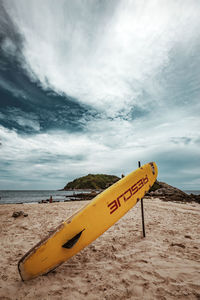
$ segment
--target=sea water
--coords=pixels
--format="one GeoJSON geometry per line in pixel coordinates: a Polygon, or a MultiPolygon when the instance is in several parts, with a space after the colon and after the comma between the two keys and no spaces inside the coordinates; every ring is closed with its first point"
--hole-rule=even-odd
{"type": "Polygon", "coordinates": [[[65,196],[73,196],[74,193],[90,192],[88,191],[80,191],[82,190],[74,191],[76,190],[71,191],[67,191],[47,190],[0,190],[0,204],[22,203],[36,203],[42,200],[46,200],[50,198],[51,195],[53,199],[53,201],[60,201],[69,200],[71,199],[65,196]]]}
{"type": "MultiPolygon", "coordinates": [[[[90,192],[90,190],[79,190],[67,191],[47,190],[0,190],[0,204],[22,203],[36,203],[42,200],[46,200],[50,198],[51,195],[53,199],[53,201],[59,201],[63,202],[65,200],[70,200],[70,197],[65,197],[71,195],[73,199],[73,194],[76,193],[90,192]]],[[[185,193],[190,194],[200,195],[200,191],[198,190],[187,190],[183,192],[187,192],[185,193]]]]}

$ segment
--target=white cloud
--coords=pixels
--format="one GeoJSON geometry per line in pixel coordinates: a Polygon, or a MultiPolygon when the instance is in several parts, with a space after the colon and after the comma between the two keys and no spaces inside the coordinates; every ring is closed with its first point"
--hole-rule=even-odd
{"type": "Polygon", "coordinates": [[[3,42],[1,46],[1,47],[5,53],[5,54],[14,56],[16,54],[17,48],[16,46],[11,39],[7,38],[3,41],[3,42]]]}
{"type": "MultiPolygon", "coordinates": [[[[102,165],[102,161],[96,161],[95,157],[101,156],[99,154],[107,151],[107,147],[99,143],[91,141],[87,136],[67,134],[59,132],[48,133],[33,135],[19,135],[16,131],[5,129],[4,127],[0,127],[0,137],[1,145],[0,150],[2,159],[1,160],[1,169],[5,168],[3,175],[9,173],[10,181],[21,180],[20,186],[23,186],[24,182],[28,182],[30,189],[32,186],[32,181],[37,182],[37,186],[40,186],[42,181],[43,186],[58,188],[62,187],[62,180],[66,181],[69,178],[75,173],[86,172],[93,169],[97,169],[102,165]]],[[[2,180],[4,179],[2,175],[2,180]]]]}
{"type": "Polygon", "coordinates": [[[137,168],[137,161],[140,160],[144,163],[154,160],[158,162],[159,172],[160,179],[169,183],[183,187],[182,176],[187,187],[192,182],[197,182],[198,174],[194,175],[197,177],[190,179],[189,168],[187,161],[191,158],[191,169],[199,168],[196,161],[199,156],[199,145],[195,142],[199,136],[199,124],[196,119],[186,118],[184,114],[179,116],[178,129],[174,131],[177,125],[176,120],[172,117],[166,116],[166,122],[160,118],[137,120],[131,123],[124,120],[95,120],[91,121],[85,133],[75,134],[71,134],[60,131],[54,131],[46,133],[40,133],[33,135],[21,135],[14,131],[0,127],[0,137],[2,145],[0,149],[2,158],[1,163],[9,163],[5,168],[10,174],[12,178],[17,178],[22,186],[25,182],[31,189],[33,180],[35,186],[43,185],[43,188],[61,188],[68,181],[78,176],[85,175],[89,173],[106,173],[120,175],[123,173],[128,173],[137,168]],[[185,143],[186,139],[190,139],[190,143],[185,143]],[[186,173],[188,177],[186,181],[186,173]]]}
{"type": "Polygon", "coordinates": [[[102,110],[109,115],[114,116],[120,110],[125,108],[125,114],[133,104],[144,106],[149,104],[147,97],[137,100],[144,90],[150,91],[160,90],[159,82],[155,80],[162,70],[167,66],[172,48],[179,43],[188,50],[192,52],[191,45],[197,40],[200,24],[199,12],[200,6],[199,1],[149,1],[145,2],[135,1],[106,1],[99,8],[99,2],[67,1],[60,0],[56,5],[53,1],[21,1],[12,1],[12,8],[9,1],[9,9],[25,40],[23,52],[26,62],[26,68],[46,87],[51,86],[56,90],[77,98],[81,101],[102,110]]]}

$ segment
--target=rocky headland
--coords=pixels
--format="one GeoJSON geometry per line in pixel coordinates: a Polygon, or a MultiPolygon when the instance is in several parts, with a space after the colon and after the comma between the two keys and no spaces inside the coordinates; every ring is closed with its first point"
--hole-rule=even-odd
{"type": "Polygon", "coordinates": [[[156,181],[155,183],[150,190],[145,196],[145,198],[151,197],[158,198],[162,200],[168,201],[187,202],[195,202],[200,203],[200,195],[190,194],[190,195],[177,188],[160,181],[156,181]]]}

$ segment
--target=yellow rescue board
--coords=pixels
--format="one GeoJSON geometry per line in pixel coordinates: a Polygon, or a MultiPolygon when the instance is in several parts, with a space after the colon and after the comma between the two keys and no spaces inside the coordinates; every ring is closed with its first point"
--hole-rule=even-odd
{"type": "Polygon", "coordinates": [[[116,222],[137,203],[137,201],[141,199],[154,183],[157,177],[157,167],[155,163],[151,162],[141,167],[123,178],[109,188],[104,191],[96,197],[88,204],[65,221],[52,233],[34,247],[22,257],[18,264],[18,269],[21,276],[22,280],[28,280],[51,271],[77,253],[92,242],[116,222]]]}

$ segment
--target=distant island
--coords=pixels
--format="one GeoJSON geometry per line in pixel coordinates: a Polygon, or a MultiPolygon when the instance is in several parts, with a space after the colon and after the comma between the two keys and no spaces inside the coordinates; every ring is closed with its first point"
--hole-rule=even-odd
{"type": "Polygon", "coordinates": [[[108,188],[110,186],[116,182],[120,179],[119,177],[114,175],[98,174],[88,174],[88,175],[78,178],[66,184],[66,185],[63,190],[67,190],[88,189],[100,190],[108,188]]]}

